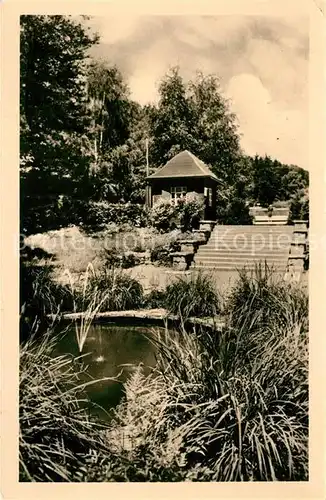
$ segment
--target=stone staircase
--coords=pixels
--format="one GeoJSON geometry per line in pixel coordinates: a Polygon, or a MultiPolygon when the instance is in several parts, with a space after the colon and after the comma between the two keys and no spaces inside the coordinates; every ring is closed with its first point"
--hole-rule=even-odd
{"type": "Polygon", "coordinates": [[[207,243],[199,246],[197,251],[191,264],[191,269],[198,269],[224,271],[233,271],[245,267],[249,270],[254,270],[257,264],[266,262],[268,266],[281,273],[285,273],[287,269],[293,235],[294,227],[286,225],[256,225],[240,226],[216,225],[212,231],[207,243]]]}

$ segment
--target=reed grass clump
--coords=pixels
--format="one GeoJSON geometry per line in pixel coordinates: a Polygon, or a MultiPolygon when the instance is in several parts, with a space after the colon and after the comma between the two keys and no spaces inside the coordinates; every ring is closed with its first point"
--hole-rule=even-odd
{"type": "Polygon", "coordinates": [[[165,306],[169,312],[178,315],[184,319],[191,317],[204,317],[217,315],[220,311],[220,302],[218,294],[214,284],[210,276],[200,272],[195,272],[188,276],[183,276],[179,278],[174,282],[167,286],[165,294],[165,306]]]}
{"type": "Polygon", "coordinates": [[[99,270],[95,270],[93,266],[89,264],[83,277],[83,285],[81,290],[75,286],[69,271],[66,271],[70,281],[71,294],[73,298],[73,306],[74,312],[82,312],[81,321],[76,320],[75,324],[76,338],[81,353],[88,334],[88,333],[97,313],[103,311],[117,311],[131,309],[136,309],[142,306],[144,302],[143,289],[140,283],[136,280],[125,274],[120,270],[103,268],[99,270]]]}
{"type": "Polygon", "coordinates": [[[104,311],[136,309],[142,306],[143,302],[143,289],[141,284],[135,279],[124,273],[118,269],[111,269],[103,268],[95,270],[93,266],[89,265],[83,278],[83,282],[82,291],[75,289],[73,284],[71,288],[75,303],[74,307],[76,311],[84,311],[89,307],[95,305],[99,311],[104,311]]]}
{"type": "Polygon", "coordinates": [[[309,303],[307,292],[297,284],[290,283],[285,281],[281,278],[270,268],[266,265],[258,264],[252,274],[245,269],[240,270],[238,278],[232,288],[229,296],[226,302],[226,311],[232,326],[243,331],[245,330],[250,334],[255,328],[260,329],[262,325],[266,326],[270,324],[274,327],[279,326],[281,327],[299,323],[308,328],[309,303]]]}
{"type": "Polygon", "coordinates": [[[56,340],[52,333],[49,333],[38,340],[31,338],[21,347],[20,360],[19,415],[19,467],[20,481],[54,482],[77,481],[82,480],[86,468],[108,453],[105,437],[105,432],[106,427],[104,423],[96,422],[90,418],[88,412],[81,403],[85,402],[85,386],[93,381],[81,383],[81,378],[85,378],[85,371],[80,360],[67,355],[54,357],[52,353],[56,340]]]}
{"type": "Polygon", "coordinates": [[[134,463],[121,447],[117,447],[118,439],[124,438],[122,433],[112,439],[112,428],[119,432],[114,425],[91,418],[85,405],[89,403],[84,390],[87,385],[98,382],[98,380],[85,381],[87,374],[81,359],[66,355],[54,357],[53,350],[57,340],[51,331],[40,339],[29,339],[21,348],[20,362],[19,413],[19,480],[23,482],[73,482],[112,481],[116,482],[154,480],[169,480],[179,474],[177,470],[172,474],[167,467],[155,464],[150,452],[144,453],[139,460],[134,463]],[[154,468],[150,469],[153,462],[154,468]]]}
{"type": "Polygon", "coordinates": [[[50,266],[36,266],[25,262],[21,262],[20,267],[20,335],[21,341],[26,340],[31,334],[37,330],[41,332],[45,331],[49,325],[48,315],[57,316],[61,310],[73,310],[73,304],[72,296],[68,287],[57,283],[53,279],[52,274],[52,270],[50,266]]]}

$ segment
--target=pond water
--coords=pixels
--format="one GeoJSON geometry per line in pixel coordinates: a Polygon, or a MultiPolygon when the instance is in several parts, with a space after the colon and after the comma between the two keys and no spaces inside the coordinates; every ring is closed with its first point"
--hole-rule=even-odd
{"type": "MultiPolygon", "coordinates": [[[[85,390],[91,402],[90,409],[91,413],[103,419],[110,418],[110,409],[114,408],[121,400],[124,394],[124,384],[133,371],[133,367],[143,363],[145,375],[155,366],[155,348],[148,338],[154,330],[152,326],[120,326],[112,325],[95,325],[91,326],[83,348],[83,362],[87,367],[87,371],[83,376],[81,382],[100,379],[107,377],[116,377],[123,370],[118,381],[105,380],[88,386],[85,390]]],[[[80,356],[74,327],[67,330],[57,343],[54,355],[69,353],[75,356],[80,356]]]]}

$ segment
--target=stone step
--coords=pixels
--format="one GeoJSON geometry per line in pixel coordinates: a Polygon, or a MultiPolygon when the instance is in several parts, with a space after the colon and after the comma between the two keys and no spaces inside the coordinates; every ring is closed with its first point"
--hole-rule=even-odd
{"type": "Polygon", "coordinates": [[[215,246],[208,245],[206,246],[199,247],[198,254],[215,253],[225,253],[236,254],[243,253],[248,254],[252,253],[259,254],[274,254],[276,255],[289,253],[290,245],[282,248],[276,247],[272,247],[250,246],[242,248],[240,247],[235,247],[223,246],[219,245],[215,246]]]}
{"type": "Polygon", "coordinates": [[[212,236],[219,235],[250,235],[248,234],[257,235],[281,235],[279,234],[289,235],[293,234],[293,229],[290,231],[281,231],[278,229],[265,231],[267,230],[257,230],[257,227],[255,231],[250,230],[238,230],[236,231],[230,228],[225,230],[214,229],[211,233],[212,236]]]}
{"type": "Polygon", "coordinates": [[[254,225],[218,225],[214,227],[213,233],[214,232],[230,231],[235,232],[259,232],[257,233],[266,232],[270,232],[274,233],[278,232],[287,233],[293,232],[295,226],[280,226],[262,225],[258,227],[254,225]]]}
{"type": "Polygon", "coordinates": [[[217,248],[212,247],[210,248],[201,248],[197,251],[196,255],[223,255],[237,256],[246,255],[258,255],[263,257],[266,256],[270,257],[277,256],[275,257],[289,255],[290,251],[290,247],[285,248],[281,249],[262,249],[261,247],[257,248],[236,249],[231,247],[227,248],[217,248]]]}
{"type": "Polygon", "coordinates": [[[288,262],[289,258],[286,256],[274,258],[269,258],[265,256],[264,257],[248,256],[241,257],[241,256],[234,257],[229,255],[221,256],[199,256],[197,254],[193,260],[195,262],[203,261],[201,262],[210,262],[215,263],[222,262],[220,263],[229,262],[263,262],[261,263],[268,262],[272,262],[279,263],[288,262]]]}
{"type": "MultiPolygon", "coordinates": [[[[250,232],[251,233],[228,233],[218,234],[214,233],[210,235],[210,240],[235,240],[239,241],[243,240],[256,241],[262,240],[266,241],[271,240],[278,240],[291,241],[295,233],[281,233],[277,234],[267,233],[258,233],[254,234],[250,232]]],[[[302,233],[297,233],[300,234],[302,233]]]]}
{"type": "Polygon", "coordinates": [[[264,243],[268,244],[270,243],[290,244],[294,240],[298,240],[303,241],[302,237],[293,238],[293,234],[267,235],[257,235],[249,234],[247,235],[243,234],[231,235],[220,235],[219,236],[213,235],[209,238],[209,242],[222,242],[233,243],[238,245],[264,243]]]}
{"type": "Polygon", "coordinates": [[[260,241],[281,241],[286,242],[294,240],[294,236],[303,239],[299,235],[300,233],[294,235],[293,233],[289,234],[280,233],[278,234],[272,234],[264,233],[266,234],[240,233],[227,233],[223,234],[211,234],[210,241],[234,241],[238,242],[251,241],[255,242],[260,241]]]}
{"type": "Polygon", "coordinates": [[[265,262],[263,261],[268,261],[283,262],[288,260],[289,256],[287,255],[282,255],[275,257],[269,257],[265,255],[261,256],[262,255],[239,255],[235,256],[231,254],[226,254],[224,255],[196,255],[194,260],[197,261],[201,260],[207,262],[221,262],[228,261],[233,262],[240,261],[238,262],[245,260],[250,261],[252,260],[265,262]]]}
{"type": "Polygon", "coordinates": [[[254,270],[258,264],[266,265],[278,271],[284,273],[287,267],[293,234],[294,226],[271,226],[267,225],[255,226],[216,226],[213,230],[207,244],[199,247],[197,252],[191,265],[191,269],[199,269],[225,271],[234,271],[238,269],[245,268],[249,270],[254,270]]]}
{"type": "Polygon", "coordinates": [[[231,228],[229,229],[222,229],[216,228],[212,231],[212,235],[225,234],[269,234],[273,235],[286,234],[286,235],[291,234],[295,231],[296,232],[301,232],[303,231],[299,229],[297,230],[291,229],[290,231],[288,230],[280,230],[279,228],[271,229],[271,228],[266,230],[266,229],[257,228],[257,225],[254,230],[240,229],[242,230],[235,230],[231,228]]]}
{"type": "Polygon", "coordinates": [[[245,260],[247,259],[239,260],[214,260],[194,259],[192,262],[196,265],[210,266],[217,267],[225,267],[223,266],[232,267],[241,267],[249,265],[255,266],[257,264],[265,265],[265,262],[269,266],[276,266],[285,267],[288,265],[288,261],[286,259],[281,261],[270,260],[266,259],[266,260],[255,259],[245,260]]]}
{"type": "MultiPolygon", "coordinates": [[[[245,259],[249,259],[253,258],[263,260],[282,260],[290,258],[290,254],[283,252],[278,254],[272,253],[266,254],[268,253],[263,253],[237,252],[239,253],[231,252],[200,252],[195,255],[196,260],[202,258],[206,260],[209,259],[225,259],[227,258],[231,260],[245,259]]],[[[299,254],[292,254],[295,255],[301,255],[299,254]]]]}
{"type": "MultiPolygon", "coordinates": [[[[194,263],[189,267],[193,270],[213,271],[228,272],[236,272],[244,268],[249,271],[253,271],[256,269],[255,265],[248,265],[244,266],[231,264],[215,265],[202,265],[199,263],[194,263]]],[[[268,264],[269,269],[272,269],[283,274],[286,272],[286,266],[277,266],[268,264]]]]}
{"type": "MultiPolygon", "coordinates": [[[[258,234],[248,233],[226,233],[224,234],[211,234],[210,240],[220,240],[227,241],[225,240],[238,241],[270,241],[268,240],[277,241],[291,241],[296,233],[282,233],[276,234],[266,233],[262,234],[262,233],[258,234]]],[[[301,232],[297,235],[302,234],[301,232]]]]}
{"type": "MultiPolygon", "coordinates": [[[[252,260],[253,261],[216,261],[218,262],[208,261],[196,260],[192,262],[195,266],[199,266],[219,268],[235,268],[250,267],[254,267],[258,264],[265,265],[265,262],[252,260]]],[[[285,268],[287,267],[287,262],[282,262],[266,261],[266,265],[270,267],[285,268]]]]}
{"type": "Polygon", "coordinates": [[[249,245],[263,245],[261,244],[268,245],[278,245],[285,246],[290,244],[294,239],[289,237],[283,237],[285,236],[275,238],[273,237],[255,237],[249,236],[251,237],[246,237],[242,238],[238,237],[230,237],[210,238],[207,244],[232,245],[239,247],[249,245]]]}

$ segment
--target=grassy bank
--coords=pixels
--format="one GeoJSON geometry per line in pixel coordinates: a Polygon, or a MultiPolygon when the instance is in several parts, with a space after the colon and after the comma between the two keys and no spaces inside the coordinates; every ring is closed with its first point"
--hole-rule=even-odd
{"type": "MultiPolygon", "coordinates": [[[[225,305],[227,326],[223,332],[199,333],[183,330],[157,335],[152,340],[159,350],[155,372],[146,377],[139,366],[125,385],[126,397],[116,410],[114,421],[104,427],[89,418],[84,410],[78,410],[78,391],[65,391],[63,387],[73,386],[74,371],[69,368],[74,361],[64,356],[57,361],[50,360],[51,342],[44,341],[40,350],[36,344],[26,344],[21,354],[21,414],[20,418],[21,474],[25,480],[100,481],[239,481],[308,480],[308,298],[300,287],[273,281],[273,277],[259,272],[255,277],[240,276],[225,305]],[[61,431],[58,440],[53,434],[58,425],[61,431]],[[41,449],[40,460],[35,456],[41,449]]],[[[180,301],[180,284],[174,289],[180,301]]]]}

